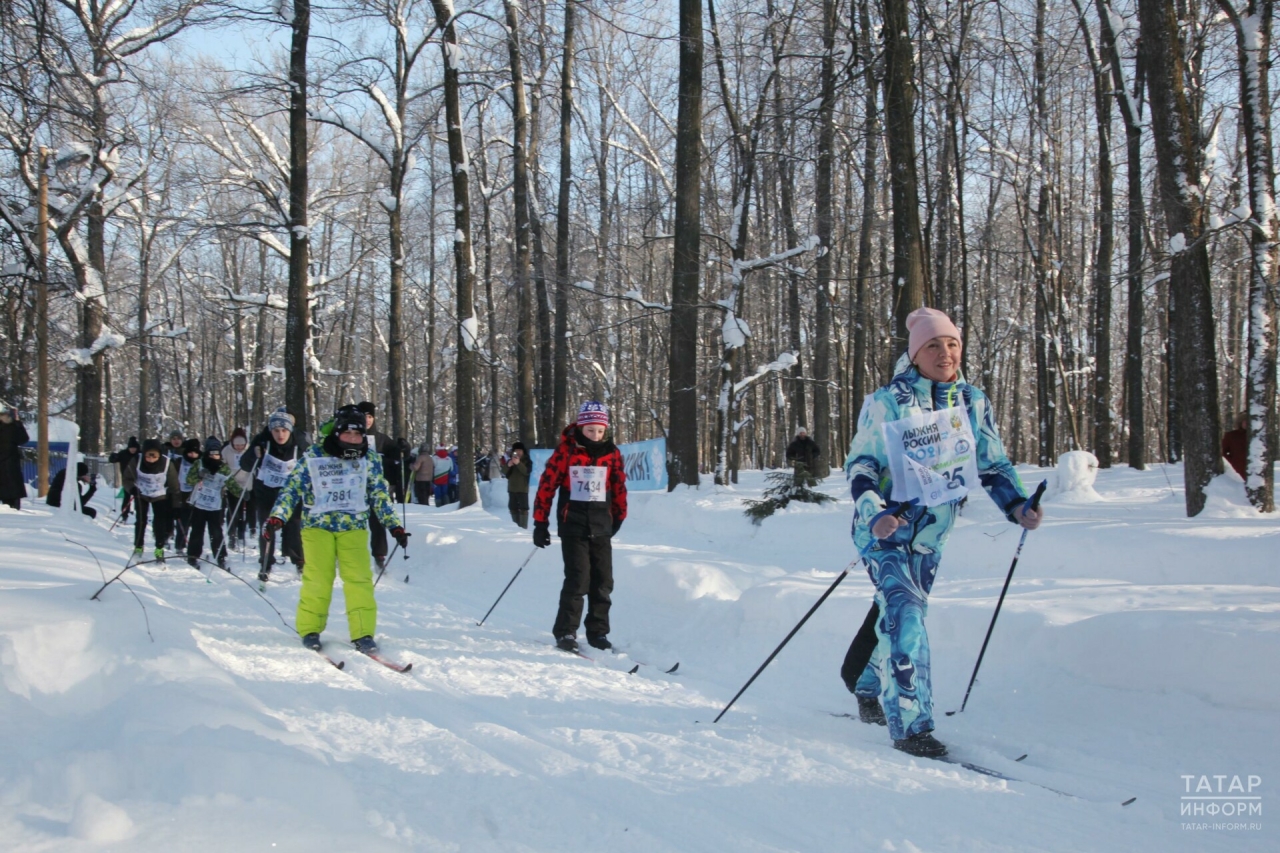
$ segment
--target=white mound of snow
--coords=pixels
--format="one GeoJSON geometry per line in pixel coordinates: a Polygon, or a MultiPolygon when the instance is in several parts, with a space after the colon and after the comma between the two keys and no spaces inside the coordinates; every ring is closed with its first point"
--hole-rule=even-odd
{"type": "Polygon", "coordinates": [[[1086,451],[1070,451],[1060,455],[1055,472],[1053,494],[1055,499],[1078,503],[1101,501],[1101,497],[1093,488],[1098,469],[1098,460],[1093,454],[1086,451]]]}
{"type": "Polygon", "coordinates": [[[134,835],[134,825],[132,820],[124,809],[92,793],[87,793],[77,801],[69,828],[70,835],[76,838],[94,843],[112,843],[124,841],[134,835]]]}

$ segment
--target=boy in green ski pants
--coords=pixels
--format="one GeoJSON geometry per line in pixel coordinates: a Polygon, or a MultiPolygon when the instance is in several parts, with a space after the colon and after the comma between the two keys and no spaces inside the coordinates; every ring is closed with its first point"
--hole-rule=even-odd
{"type": "Polygon", "coordinates": [[[331,433],[306,451],[281,489],[262,535],[271,540],[299,504],[304,508],[302,536],[305,568],[295,624],[305,647],[320,651],[320,634],[326,626],[336,573],[342,574],[350,635],[357,650],[367,654],[378,650],[375,640],[377,608],[373,590],[368,529],[369,512],[374,512],[402,548],[406,547],[409,535],[400,524],[392,505],[380,455],[365,445],[365,414],[353,406],[344,406],[335,413],[331,433]]]}

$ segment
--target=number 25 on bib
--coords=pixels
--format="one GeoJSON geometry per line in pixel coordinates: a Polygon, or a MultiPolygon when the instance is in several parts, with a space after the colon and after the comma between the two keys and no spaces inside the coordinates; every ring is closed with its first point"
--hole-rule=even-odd
{"type": "Polygon", "coordinates": [[[956,407],[920,413],[883,424],[895,500],[917,499],[927,507],[959,500],[978,484],[975,440],[966,409],[962,403],[956,407]]]}

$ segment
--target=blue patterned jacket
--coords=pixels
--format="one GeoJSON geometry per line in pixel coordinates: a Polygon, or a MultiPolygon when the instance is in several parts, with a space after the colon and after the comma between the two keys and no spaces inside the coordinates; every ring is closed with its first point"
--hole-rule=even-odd
{"type": "MultiPolygon", "coordinates": [[[[271,515],[283,522],[288,520],[297,506],[303,507],[302,518],[303,527],[338,532],[367,529],[369,512],[333,512],[314,514],[304,509],[314,504],[314,495],[308,459],[325,457],[321,444],[314,444],[302,455],[277,496],[271,515]]],[[[392,505],[380,455],[370,449],[365,456],[368,463],[366,483],[367,504],[388,529],[401,526],[392,505]]]]}

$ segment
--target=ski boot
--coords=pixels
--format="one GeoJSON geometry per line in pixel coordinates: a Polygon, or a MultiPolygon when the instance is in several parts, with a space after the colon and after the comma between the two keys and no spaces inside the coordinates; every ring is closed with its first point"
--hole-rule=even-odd
{"type": "Polygon", "coordinates": [[[270,569],[265,567],[258,572],[257,577],[261,585],[265,586],[269,579],[270,573],[270,569]]]}
{"type": "Polygon", "coordinates": [[[947,747],[934,737],[931,732],[921,732],[903,739],[893,741],[894,748],[914,756],[924,758],[940,758],[947,755],[947,747]]]}
{"type": "Polygon", "coordinates": [[[191,568],[199,570],[199,561],[197,557],[191,556],[187,556],[187,563],[191,568]]]}
{"type": "Polygon", "coordinates": [[[588,634],[587,641],[590,646],[597,649],[607,651],[612,649],[612,644],[605,635],[599,635],[595,636],[588,634]]]}
{"type": "Polygon", "coordinates": [[[301,562],[294,562],[297,576],[300,580],[303,576],[303,570],[304,564],[301,562]]]}
{"type": "Polygon", "coordinates": [[[132,562],[136,563],[140,561],[143,555],[144,551],[143,547],[138,547],[133,550],[132,555],[132,562]]]}
{"type": "Polygon", "coordinates": [[[165,564],[165,552],[163,547],[157,547],[154,551],[154,560],[163,567],[165,564]]]}
{"type": "Polygon", "coordinates": [[[320,652],[322,647],[319,633],[310,633],[301,638],[303,646],[313,651],[320,652]]]}
{"type": "Polygon", "coordinates": [[[383,556],[375,556],[374,558],[377,568],[380,572],[385,570],[386,566],[386,558],[383,556]]]}
{"type": "Polygon", "coordinates": [[[556,638],[556,647],[562,650],[570,652],[576,652],[580,649],[576,639],[576,635],[565,635],[556,638]]]}
{"type": "Polygon", "coordinates": [[[886,718],[878,698],[857,696],[859,720],[864,723],[879,725],[883,726],[887,725],[886,718]]]}
{"type": "Polygon", "coordinates": [[[355,648],[358,652],[368,655],[378,653],[379,648],[372,636],[365,636],[352,641],[355,648]]]}

